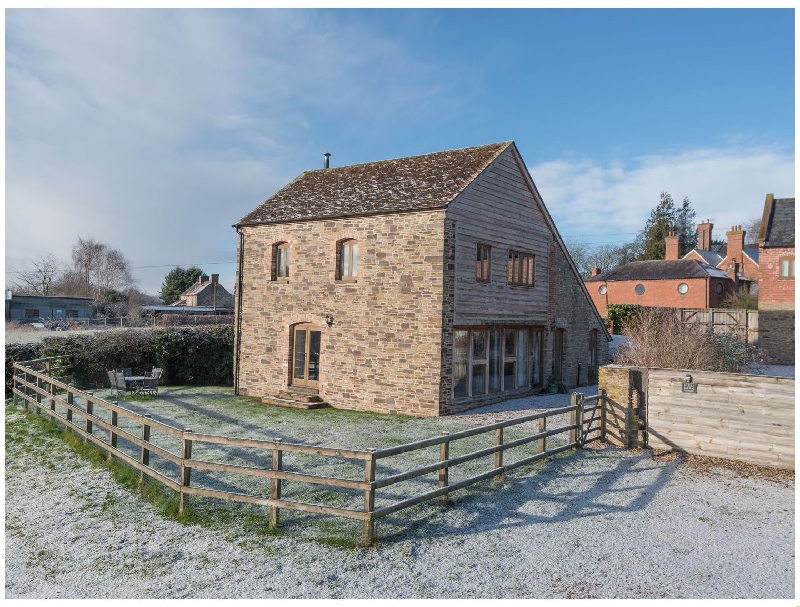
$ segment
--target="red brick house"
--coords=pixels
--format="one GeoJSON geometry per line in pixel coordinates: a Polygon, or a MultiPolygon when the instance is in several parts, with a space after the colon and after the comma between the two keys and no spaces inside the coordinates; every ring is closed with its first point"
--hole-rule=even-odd
{"type": "Polygon", "coordinates": [[[685,308],[709,308],[718,307],[727,295],[735,290],[740,283],[725,272],[710,265],[693,259],[669,259],[632,262],[603,273],[597,273],[585,281],[587,289],[599,312],[606,316],[608,304],[637,304],[643,306],[685,308]]]}
{"type": "Polygon", "coordinates": [[[765,201],[759,238],[761,274],[759,284],[759,336],[760,344],[774,364],[794,364],[795,257],[794,250],[795,240],[794,198],[775,199],[772,194],[768,194],[765,201]]]}
{"type": "Polygon", "coordinates": [[[306,171],[234,225],[238,233],[235,374],[236,393],[292,402],[309,395],[341,408],[427,416],[436,416],[542,390],[551,374],[570,386],[596,381],[597,367],[606,361],[609,336],[513,141],[489,145],[334,168],[306,171]]]}
{"type": "Polygon", "coordinates": [[[712,238],[713,224],[706,221],[697,225],[698,241],[697,247],[685,255],[683,259],[694,259],[727,272],[735,263],[739,265],[739,272],[740,278],[749,280],[755,285],[759,277],[759,247],[745,244],[746,231],[742,229],[741,225],[733,226],[731,230],[726,233],[727,243],[723,245],[712,245],[712,238]]]}

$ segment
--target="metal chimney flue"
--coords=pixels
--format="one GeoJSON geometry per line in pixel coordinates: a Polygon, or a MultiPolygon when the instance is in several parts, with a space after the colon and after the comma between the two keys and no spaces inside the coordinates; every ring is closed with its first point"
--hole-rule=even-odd
{"type": "Polygon", "coordinates": [[[331,155],[328,151],[323,154],[324,158],[324,169],[328,169],[329,167],[329,160],[331,155]]]}

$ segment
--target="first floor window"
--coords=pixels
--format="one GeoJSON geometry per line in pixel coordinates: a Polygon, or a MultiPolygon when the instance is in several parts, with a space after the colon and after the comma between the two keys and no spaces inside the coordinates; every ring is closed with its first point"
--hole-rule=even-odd
{"type": "Polygon", "coordinates": [[[28,319],[37,319],[40,317],[39,310],[37,309],[26,309],[25,312],[25,318],[28,319]]]}
{"type": "Polygon", "coordinates": [[[285,242],[273,244],[273,257],[272,280],[289,277],[290,257],[290,251],[289,244],[285,242]]]}
{"type": "Polygon", "coordinates": [[[794,258],[781,258],[780,263],[780,278],[794,278],[795,274],[794,265],[794,258]]]}
{"type": "Polygon", "coordinates": [[[340,241],[337,253],[337,278],[340,280],[345,279],[356,279],[358,272],[358,242],[355,240],[340,241]]]}
{"type": "Polygon", "coordinates": [[[477,245],[476,266],[476,280],[484,282],[490,281],[490,257],[491,247],[487,245],[479,244],[477,245]]]}
{"type": "Polygon", "coordinates": [[[507,281],[509,284],[533,286],[534,282],[534,255],[509,250],[507,276],[507,281]]]}

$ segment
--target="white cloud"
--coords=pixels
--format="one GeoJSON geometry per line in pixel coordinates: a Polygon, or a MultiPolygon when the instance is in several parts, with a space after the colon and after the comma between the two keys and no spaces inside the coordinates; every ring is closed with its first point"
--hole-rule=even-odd
{"type": "Polygon", "coordinates": [[[777,197],[793,197],[795,168],[793,155],[770,149],[709,149],[687,151],[670,155],[656,155],[639,158],[633,167],[625,167],[620,162],[564,161],[545,162],[528,168],[562,236],[582,238],[590,242],[629,242],[641,230],[663,191],[669,192],[677,204],[687,196],[697,214],[697,222],[709,219],[715,224],[714,237],[723,239],[731,226],[761,215],[766,194],[773,193],[777,197]]]}
{"type": "MultiPolygon", "coordinates": [[[[218,268],[224,285],[233,288],[236,237],[231,225],[297,174],[298,152],[324,119],[367,125],[370,121],[390,123],[420,109],[406,99],[437,96],[442,78],[398,42],[375,34],[354,19],[342,24],[335,13],[278,11],[160,10],[11,10],[6,11],[6,269],[17,269],[28,259],[49,251],[66,261],[77,236],[90,236],[121,250],[138,266],[229,261],[218,268]]],[[[136,270],[143,289],[155,294],[168,268],[136,270]]]]}

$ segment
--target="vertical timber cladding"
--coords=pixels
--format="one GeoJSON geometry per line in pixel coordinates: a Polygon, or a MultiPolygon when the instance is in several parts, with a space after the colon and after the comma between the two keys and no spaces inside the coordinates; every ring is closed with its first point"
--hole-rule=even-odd
{"type": "Polygon", "coordinates": [[[794,378],[787,378],[680,370],[650,369],[648,373],[648,446],[655,449],[675,449],[694,454],[740,460],[779,468],[794,469],[794,415],[795,409],[794,378]],[[682,381],[686,373],[690,373],[697,388],[697,393],[682,392],[682,381]]]}
{"type": "Polygon", "coordinates": [[[289,381],[289,336],[292,325],[309,322],[322,329],[319,393],[333,407],[424,416],[438,416],[441,384],[444,256],[444,210],[253,226],[244,228],[241,358],[239,382],[241,392],[254,396],[272,396],[287,388],[289,381]],[[356,239],[359,245],[358,273],[355,282],[336,280],[336,243],[344,239],[356,239]],[[290,247],[289,280],[271,280],[272,244],[287,241],[290,247]]]}

